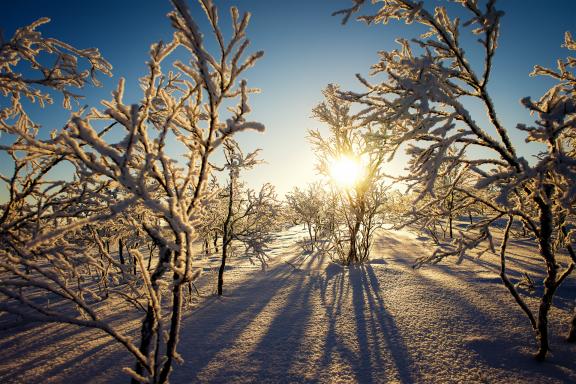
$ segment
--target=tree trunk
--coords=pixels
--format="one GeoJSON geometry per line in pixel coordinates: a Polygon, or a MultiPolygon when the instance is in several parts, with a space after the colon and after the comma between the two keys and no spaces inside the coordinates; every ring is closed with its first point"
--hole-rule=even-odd
{"type": "Polygon", "coordinates": [[[222,249],[222,255],[221,264],[219,268],[218,276],[218,280],[217,291],[220,297],[223,293],[223,280],[224,272],[226,264],[227,256],[227,248],[228,248],[227,244],[223,244],[222,249]]]}
{"type": "Polygon", "coordinates": [[[213,240],[213,244],[215,252],[219,252],[218,246],[217,241],[218,243],[218,234],[216,233],[215,232],[213,240]]]}
{"type": "Polygon", "coordinates": [[[312,228],[310,223],[308,223],[304,225],[307,226],[310,240],[311,251],[315,250],[314,249],[314,242],[315,240],[312,232],[312,228]]]}
{"type": "MultiPolygon", "coordinates": [[[[150,351],[150,347],[155,334],[156,328],[156,324],[154,312],[153,307],[149,304],[147,308],[146,315],[142,324],[141,329],[141,336],[140,347],[139,349],[146,358],[150,351]]],[[[143,375],[145,367],[138,361],[136,364],[135,371],[138,375],[143,375]]],[[[139,384],[140,382],[133,377],[130,384],[139,384]]]]}
{"type": "MultiPolygon", "coordinates": [[[[360,201],[355,202],[358,204],[355,210],[355,223],[351,233],[350,234],[350,248],[349,252],[347,265],[350,265],[352,263],[359,263],[358,246],[357,244],[358,240],[358,234],[364,218],[366,211],[365,201],[364,200],[365,196],[363,194],[362,197],[356,197],[360,201]]],[[[357,195],[361,193],[357,191],[357,195]]]]}
{"type": "MultiPolygon", "coordinates": [[[[139,350],[144,356],[148,356],[152,347],[152,342],[156,340],[155,350],[154,352],[155,358],[153,364],[155,368],[155,377],[160,373],[156,370],[160,368],[160,349],[159,340],[164,336],[158,334],[158,320],[149,297],[146,315],[141,326],[141,337],[139,350]]],[[[155,293],[158,301],[161,302],[161,297],[160,290],[158,283],[169,269],[165,266],[168,265],[172,256],[172,251],[165,246],[160,246],[159,253],[159,261],[154,272],[150,278],[152,289],[155,293]]],[[[142,376],[145,368],[138,360],[135,368],[135,372],[142,376]]],[[[138,380],[132,379],[132,384],[138,384],[138,380]]]]}
{"type": "Polygon", "coordinates": [[[575,307],[573,315],[569,332],[567,337],[567,341],[570,342],[576,342],[576,309],[575,307]]]}
{"type": "MultiPolygon", "coordinates": [[[[182,303],[182,284],[178,283],[173,287],[172,310],[171,325],[167,345],[166,360],[158,378],[158,383],[162,384],[167,383],[172,369],[172,363],[177,357],[176,349],[179,339],[182,303]]],[[[175,275],[173,280],[179,280],[181,276],[175,275]]]]}
{"type": "Polygon", "coordinates": [[[360,228],[360,224],[361,224],[359,220],[356,220],[356,222],[350,234],[350,247],[347,260],[346,265],[350,265],[357,262],[358,261],[357,246],[357,235],[360,228]]]}
{"type": "Polygon", "coordinates": [[[232,219],[233,213],[234,185],[234,179],[231,174],[230,178],[229,189],[229,195],[227,216],[223,226],[222,249],[222,258],[220,268],[219,267],[217,290],[219,296],[223,295],[223,277],[226,263],[228,247],[231,241],[232,237],[232,228],[230,228],[230,224],[232,219]]]}
{"type": "MultiPolygon", "coordinates": [[[[538,332],[539,346],[535,358],[540,361],[544,360],[549,350],[548,329],[548,315],[557,286],[557,267],[552,246],[553,216],[550,206],[540,197],[536,197],[536,202],[540,210],[540,227],[539,248],[540,254],[545,260],[547,268],[547,275],[544,281],[544,292],[540,302],[538,314],[538,332]]],[[[545,191],[549,200],[552,193],[552,185],[546,185],[545,191]]]]}
{"type": "Polygon", "coordinates": [[[125,264],[125,260],[123,256],[123,242],[121,238],[119,238],[118,241],[118,251],[120,262],[123,266],[125,264]]]}
{"type": "Polygon", "coordinates": [[[548,328],[548,315],[557,286],[555,282],[557,273],[555,264],[552,266],[548,265],[547,270],[547,276],[544,281],[544,293],[541,299],[538,314],[538,329],[539,347],[535,357],[536,359],[541,361],[545,359],[548,351],[549,351],[548,328]]]}
{"type": "Polygon", "coordinates": [[[136,275],[137,273],[136,261],[136,257],[128,252],[129,256],[131,256],[133,265],[133,275],[136,275]]]}
{"type": "Polygon", "coordinates": [[[451,192],[450,194],[449,209],[449,235],[452,240],[453,238],[453,217],[454,197],[454,192],[451,192]]]}

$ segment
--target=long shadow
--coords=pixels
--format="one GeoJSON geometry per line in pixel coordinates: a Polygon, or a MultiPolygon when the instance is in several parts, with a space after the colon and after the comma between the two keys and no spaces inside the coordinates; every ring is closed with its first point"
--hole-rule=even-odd
{"type": "MultiPolygon", "coordinates": [[[[370,328],[374,341],[378,339],[377,334],[382,333],[383,339],[387,346],[386,350],[390,353],[395,367],[398,371],[400,383],[409,383],[416,382],[413,368],[414,364],[410,355],[407,347],[392,315],[386,310],[383,299],[380,293],[381,289],[378,279],[374,273],[372,266],[366,265],[356,269],[357,273],[351,274],[351,282],[354,291],[364,291],[370,317],[370,322],[366,325],[370,328]]],[[[357,321],[363,317],[361,310],[364,305],[358,305],[356,315],[358,330],[361,330],[361,324],[357,321]]],[[[382,364],[382,358],[379,346],[373,349],[376,355],[376,363],[382,364]]],[[[374,378],[370,375],[369,382],[374,382],[374,378]]],[[[370,347],[366,345],[367,351],[370,347]]]]}
{"type": "Polygon", "coordinates": [[[516,346],[508,340],[483,338],[478,338],[467,343],[468,347],[473,350],[481,356],[483,362],[492,367],[497,368],[505,368],[507,375],[513,372],[516,372],[525,377],[532,377],[530,382],[537,383],[549,382],[553,379],[559,383],[574,383],[575,373],[573,354],[567,351],[562,354],[558,354],[554,355],[554,350],[545,362],[538,362],[534,360],[532,352],[535,351],[522,347],[516,346]],[[571,371],[570,376],[566,371],[571,371]]]}
{"type": "Polygon", "coordinates": [[[413,363],[393,318],[387,311],[380,293],[380,286],[371,266],[349,267],[347,273],[343,273],[343,268],[332,268],[333,272],[327,273],[321,288],[322,301],[327,315],[328,326],[321,359],[319,363],[317,377],[321,371],[327,371],[335,358],[343,359],[352,371],[356,382],[365,383],[396,381],[410,383],[415,381],[412,369],[413,363]],[[342,339],[351,329],[355,329],[356,348],[346,345],[347,340],[342,339]],[[352,300],[352,312],[348,314],[342,304],[352,300]],[[386,372],[394,366],[396,372],[386,372]]]}
{"type": "Polygon", "coordinates": [[[97,330],[57,324],[36,324],[20,337],[16,337],[9,341],[4,341],[0,346],[0,355],[3,361],[15,360],[21,362],[15,367],[5,371],[0,363],[0,382],[24,382],[24,377],[26,382],[45,382],[57,380],[75,382],[90,377],[94,380],[113,382],[125,381],[126,377],[121,371],[121,366],[132,366],[132,358],[110,337],[97,330]],[[95,365],[95,361],[103,361],[95,365]],[[19,355],[24,352],[26,356],[19,355]]]}
{"type": "MultiPolygon", "coordinates": [[[[284,282],[273,291],[266,291],[270,296],[265,299],[267,304],[274,298],[283,299],[285,289],[289,291],[282,303],[271,316],[266,329],[257,329],[263,333],[253,346],[243,346],[252,349],[244,354],[246,360],[237,365],[231,361],[219,362],[220,368],[217,372],[211,371],[209,378],[201,377],[203,368],[224,354],[231,345],[221,342],[210,353],[206,354],[206,350],[202,350],[203,357],[201,362],[193,368],[195,372],[192,377],[188,377],[187,381],[233,382],[238,380],[258,382],[264,378],[270,382],[300,382],[304,380],[302,373],[291,370],[297,359],[303,359],[307,352],[300,349],[308,325],[311,320],[312,309],[309,301],[314,289],[306,274],[288,270],[282,265],[284,282]],[[291,275],[291,280],[285,280],[291,275]]],[[[239,342],[239,338],[259,315],[266,306],[259,306],[257,310],[253,308],[246,308],[241,316],[223,313],[223,322],[218,322],[217,326],[227,330],[225,337],[233,343],[239,342]],[[232,321],[236,323],[240,317],[245,320],[241,326],[230,333],[226,326],[232,321]]],[[[268,279],[275,279],[279,277],[273,274],[268,279]]],[[[261,298],[261,288],[257,292],[261,298]]],[[[204,328],[204,324],[199,324],[199,328],[204,328]]],[[[255,281],[255,287],[259,286],[255,281]]]]}
{"type": "MultiPolygon", "coordinates": [[[[291,267],[283,263],[268,270],[262,278],[267,280],[266,289],[262,289],[260,277],[253,279],[237,287],[229,287],[230,294],[221,299],[212,300],[190,314],[183,325],[179,350],[185,361],[184,366],[174,372],[173,382],[200,382],[200,374],[218,355],[226,351],[230,346],[223,341],[236,341],[240,336],[281,291],[289,287],[291,279],[295,273],[291,267]],[[186,373],[193,374],[187,377],[186,373]]],[[[226,371],[221,374],[235,375],[234,371],[226,371]]],[[[300,285],[305,275],[300,274],[300,285]]],[[[294,298],[299,290],[295,289],[294,298]]]]}
{"type": "Polygon", "coordinates": [[[347,361],[350,366],[354,366],[356,359],[355,352],[342,342],[339,338],[337,326],[348,326],[347,321],[342,315],[342,310],[344,298],[349,294],[350,289],[350,285],[345,283],[348,278],[341,268],[338,269],[334,267],[329,269],[331,273],[327,274],[321,283],[321,298],[327,317],[327,330],[323,350],[316,373],[318,379],[321,375],[322,371],[328,371],[334,354],[347,361]],[[332,288],[329,292],[328,288],[329,284],[332,288]],[[330,283],[333,278],[334,283],[330,283]],[[341,323],[344,319],[344,324],[341,323]]]}
{"type": "MultiPolygon", "coordinates": [[[[356,368],[356,375],[359,382],[374,383],[374,378],[373,365],[382,366],[383,362],[379,353],[379,348],[369,344],[368,339],[368,335],[369,327],[373,338],[375,335],[375,324],[366,320],[365,305],[365,300],[370,301],[371,292],[369,287],[364,286],[363,272],[362,267],[352,267],[349,274],[350,280],[350,284],[352,288],[352,296],[356,325],[356,334],[359,345],[359,364],[356,368]],[[376,352],[376,357],[374,363],[372,361],[373,352],[376,352]],[[365,292],[366,298],[363,297],[365,292]]],[[[375,343],[377,338],[371,340],[375,343]]]]}
{"type": "MultiPolygon", "coordinates": [[[[111,339],[91,348],[81,348],[82,352],[73,358],[67,360],[61,364],[53,366],[44,373],[44,377],[54,377],[62,374],[67,375],[71,373],[66,370],[74,372],[80,370],[83,377],[89,377],[93,380],[99,377],[109,383],[116,382],[124,382],[128,379],[120,370],[121,366],[133,367],[133,359],[124,352],[117,349],[112,352],[108,351],[116,342],[111,339]],[[103,375],[104,371],[108,371],[103,375]]],[[[76,344],[75,348],[79,348],[76,344]]],[[[47,364],[45,359],[44,364],[47,364]]]]}
{"type": "MultiPolygon", "coordinates": [[[[485,312],[482,307],[486,299],[504,309],[511,304],[513,300],[497,275],[492,278],[478,278],[477,272],[467,270],[457,265],[426,265],[419,269],[412,269],[413,265],[411,261],[403,258],[395,258],[394,263],[405,270],[418,275],[417,278],[426,281],[422,285],[428,287],[428,293],[436,292],[444,294],[448,296],[453,304],[453,307],[457,309],[462,316],[467,317],[474,315],[474,321],[479,324],[493,324],[498,320],[485,312]],[[452,287],[441,280],[432,278],[426,275],[425,271],[434,271],[434,274],[439,276],[443,275],[455,280],[452,287]],[[474,293],[461,289],[459,289],[467,284],[472,284],[476,289],[474,293]],[[502,290],[503,295],[494,295],[493,288],[502,290]],[[470,301],[473,295],[478,302],[470,301]],[[491,291],[492,295],[487,295],[485,291],[491,291]],[[474,284],[480,282],[484,284],[474,284]]],[[[514,313],[517,319],[524,322],[528,325],[524,315],[519,309],[514,308],[514,313]]]]}
{"type": "MultiPolygon", "coordinates": [[[[491,284],[475,284],[479,279],[475,271],[470,271],[455,265],[424,266],[438,273],[448,275],[457,282],[450,286],[422,274],[418,277],[425,280],[431,291],[439,292],[443,291],[450,295],[461,320],[470,321],[470,325],[478,329],[469,331],[489,335],[494,332],[483,329],[487,327],[502,330],[501,336],[495,338],[473,337],[468,341],[462,341],[463,346],[476,352],[481,362],[498,369],[505,367],[507,371],[517,372],[526,377],[527,372],[554,378],[563,382],[567,382],[566,370],[571,371],[572,379],[576,373],[576,364],[569,356],[574,350],[553,333],[551,328],[552,348],[559,352],[543,364],[535,363],[527,350],[536,348],[530,326],[524,314],[517,306],[498,278],[490,279],[482,282],[491,284]],[[487,313],[483,306],[487,300],[502,310],[497,313],[487,313]],[[470,284],[475,290],[467,294],[459,288],[470,284]],[[511,327],[522,324],[523,328],[511,327]],[[471,301],[473,295],[475,300],[471,301]]],[[[560,288],[554,302],[556,308],[572,310],[573,300],[571,306],[566,304],[575,294],[573,277],[569,277],[560,288]]],[[[394,264],[410,271],[412,262],[402,257],[402,252],[392,249],[390,255],[394,260],[394,264]]]]}
{"type": "Polygon", "coordinates": [[[263,380],[270,382],[312,382],[326,379],[326,372],[322,369],[329,360],[329,351],[336,349],[345,355],[347,364],[355,371],[359,380],[367,376],[357,373],[362,370],[355,367],[358,363],[356,353],[339,342],[336,332],[336,321],[343,296],[351,295],[350,283],[344,287],[342,268],[331,263],[321,275],[310,275],[306,270],[319,267],[321,254],[303,259],[297,254],[292,261],[307,269],[297,270],[285,264],[270,270],[266,276],[266,290],[262,292],[261,281],[256,279],[237,289],[231,299],[225,298],[222,303],[212,303],[193,314],[194,322],[183,329],[182,340],[186,340],[186,350],[182,347],[181,352],[186,362],[184,367],[174,373],[173,382],[233,382],[237,380],[256,382],[263,380]],[[323,319],[313,318],[314,306],[311,299],[318,301],[318,293],[323,298],[336,301],[334,312],[326,324],[323,319]],[[315,342],[316,335],[313,328],[329,334],[324,345],[315,342]],[[317,352],[324,353],[317,370],[310,373],[310,362],[317,357],[317,352]],[[330,292],[322,291],[328,280],[336,281],[335,288],[330,292]],[[250,305],[256,296],[259,300],[257,305],[250,305]],[[270,289],[270,282],[274,282],[274,288],[270,289]],[[194,351],[198,351],[198,356],[194,356],[194,351]],[[256,333],[247,336],[246,332],[256,333]],[[229,355],[238,352],[239,356],[229,355]],[[243,340],[249,340],[242,345],[243,340]]]}
{"type": "MultiPolygon", "coordinates": [[[[105,348],[120,356],[128,355],[121,345],[100,330],[59,323],[20,322],[20,324],[0,331],[0,360],[9,364],[0,364],[0,382],[4,381],[6,377],[14,378],[29,375],[35,380],[41,381],[63,373],[63,378],[73,381],[83,376],[78,369],[69,369],[78,367],[92,373],[96,377],[102,370],[89,364],[82,366],[82,361],[89,361],[105,348]],[[16,367],[12,367],[14,361],[19,362],[16,367]],[[69,359],[61,358],[70,355],[69,359]],[[57,358],[53,357],[57,352],[57,358]]],[[[106,320],[118,329],[125,328],[122,324],[126,321],[126,311],[119,310],[106,316],[106,320]]],[[[54,300],[50,308],[55,312],[70,313],[70,303],[64,300],[54,300]]],[[[121,361],[131,365],[131,356],[121,361]]],[[[125,330],[121,332],[130,334],[134,329],[125,330]]],[[[120,373],[121,366],[116,366],[116,373],[120,373]]],[[[100,306],[107,305],[108,301],[103,301],[100,306]]],[[[134,321],[133,325],[138,328],[138,321],[134,321]]],[[[130,322],[135,319],[129,317],[130,322]]],[[[118,357],[113,360],[119,362],[118,357]]]]}
{"type": "MultiPolygon", "coordinates": [[[[538,298],[542,296],[543,290],[543,280],[545,276],[545,266],[541,265],[541,261],[536,256],[520,255],[510,253],[507,257],[507,275],[511,279],[512,283],[516,283],[523,279],[523,273],[527,272],[531,278],[535,283],[535,291],[530,292],[522,288],[517,288],[524,296],[538,298]]],[[[451,263],[439,264],[434,267],[442,269],[444,273],[449,273],[453,276],[457,276],[470,283],[493,283],[503,287],[502,282],[499,276],[500,270],[499,258],[492,257],[491,259],[484,257],[480,258],[472,257],[465,257],[465,262],[469,262],[486,269],[486,271],[494,275],[490,277],[479,277],[477,271],[467,269],[451,263]]],[[[576,300],[576,290],[574,287],[576,280],[574,273],[564,281],[555,294],[553,305],[557,308],[571,312],[574,308],[574,300],[576,300]]],[[[404,266],[412,266],[408,260],[397,257],[394,261],[404,266]]],[[[395,253],[400,253],[392,245],[391,250],[395,253]]],[[[385,242],[388,244],[394,244],[394,242],[385,242]]],[[[504,291],[506,295],[509,291],[504,291]]]]}
{"type": "Polygon", "coordinates": [[[258,372],[266,372],[266,378],[274,382],[287,381],[302,381],[302,376],[290,369],[295,364],[297,359],[302,360],[309,351],[302,350],[301,345],[309,324],[312,320],[311,316],[313,312],[310,301],[314,288],[307,278],[301,274],[288,296],[282,308],[276,313],[265,334],[260,340],[248,357],[258,372]]]}

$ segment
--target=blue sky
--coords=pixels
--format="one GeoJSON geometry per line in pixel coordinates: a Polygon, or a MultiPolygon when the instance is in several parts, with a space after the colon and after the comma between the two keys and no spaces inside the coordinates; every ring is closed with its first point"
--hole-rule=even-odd
{"type": "MultiPolygon", "coordinates": [[[[349,5],[349,0],[216,0],[223,22],[227,22],[228,8],[235,3],[242,11],[251,11],[252,17],[248,32],[252,50],[265,50],[265,57],[245,75],[250,86],[262,88],[262,93],[251,98],[252,119],[264,123],[268,129],[265,134],[247,133],[237,137],[245,150],[263,148],[262,156],[267,163],[244,175],[251,186],[256,186],[264,182],[272,182],[282,194],[315,178],[314,155],[306,139],[308,128],[319,128],[320,124],[311,119],[311,110],[321,99],[321,90],[329,83],[338,83],[345,89],[360,89],[354,77],[355,73],[367,73],[371,64],[376,63],[378,50],[394,48],[394,38],[415,36],[416,27],[397,24],[370,26],[352,20],[345,27],[330,13],[349,5]]],[[[88,105],[97,105],[100,99],[108,98],[119,77],[127,78],[127,99],[131,102],[138,102],[137,78],[145,73],[145,64],[150,44],[160,39],[169,40],[172,32],[165,14],[171,9],[168,1],[112,1],[4,0],[0,23],[4,36],[9,37],[16,28],[43,16],[49,16],[53,21],[40,29],[44,34],[66,41],[79,48],[98,47],[114,68],[114,78],[105,80],[101,89],[89,88],[82,91],[88,105]]],[[[507,127],[513,128],[517,122],[529,122],[529,117],[519,103],[520,98],[527,96],[539,97],[551,83],[547,80],[527,77],[534,64],[554,66],[557,58],[565,57],[568,53],[560,47],[566,29],[576,35],[576,0],[501,0],[498,7],[506,12],[502,22],[500,48],[495,57],[493,78],[489,88],[500,116],[507,127]]],[[[36,116],[47,130],[63,125],[67,116],[57,105],[36,116]]],[[[205,22],[198,6],[190,2],[198,21],[205,22]]],[[[534,149],[521,144],[523,153],[529,157],[534,149]]],[[[402,158],[388,167],[402,168],[402,158]]],[[[427,2],[431,5],[448,3],[440,0],[427,2]]],[[[522,142],[521,136],[513,135],[517,142],[522,142]]]]}

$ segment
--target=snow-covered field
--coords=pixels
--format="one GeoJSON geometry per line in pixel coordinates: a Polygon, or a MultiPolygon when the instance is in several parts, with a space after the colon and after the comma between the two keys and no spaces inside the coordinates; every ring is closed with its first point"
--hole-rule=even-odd
{"type": "MultiPolygon", "coordinates": [[[[279,234],[272,247],[270,263],[266,271],[237,256],[225,276],[225,297],[214,297],[214,276],[208,267],[217,265],[217,257],[207,260],[197,286],[202,295],[188,305],[179,348],[185,363],[177,367],[171,378],[172,383],[297,383],[301,382],[344,383],[576,383],[576,346],[563,341],[576,295],[576,278],[569,277],[557,294],[551,322],[552,352],[545,363],[536,363],[530,355],[534,348],[529,322],[500,282],[496,255],[485,254],[481,259],[468,258],[460,266],[450,263],[413,270],[412,265],[416,258],[430,251],[431,247],[408,232],[382,230],[376,242],[369,265],[347,269],[331,262],[326,255],[304,253],[298,242],[305,234],[299,227],[279,234]]],[[[0,330],[0,383],[112,383],[129,381],[120,369],[133,363],[116,343],[99,332],[82,330],[77,327],[47,324],[12,325],[2,322],[4,329],[0,330]]],[[[524,270],[539,283],[533,250],[521,242],[513,242],[509,248],[511,276],[516,281],[524,270]]],[[[127,333],[138,332],[138,321],[122,317],[122,307],[110,308],[127,333]]]]}

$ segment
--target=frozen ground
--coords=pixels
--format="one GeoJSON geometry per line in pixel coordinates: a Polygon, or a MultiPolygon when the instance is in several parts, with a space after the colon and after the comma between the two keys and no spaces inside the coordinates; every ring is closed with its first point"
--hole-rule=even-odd
{"type": "MultiPolygon", "coordinates": [[[[559,290],[551,326],[553,353],[546,363],[537,363],[529,357],[534,347],[528,322],[500,282],[497,273],[496,256],[487,254],[480,260],[468,259],[461,265],[427,266],[416,271],[410,267],[416,258],[431,249],[408,232],[383,231],[376,242],[371,263],[361,267],[346,269],[332,263],[325,256],[304,253],[297,242],[304,234],[299,228],[280,234],[273,246],[269,268],[265,271],[238,257],[226,273],[225,296],[219,299],[211,295],[213,278],[208,267],[217,263],[216,258],[209,260],[198,286],[203,295],[187,312],[179,350],[186,362],[172,374],[172,383],[290,383],[309,382],[334,383],[576,383],[576,346],[563,342],[576,295],[576,278],[570,277],[559,290]]],[[[0,331],[0,383],[31,383],[126,382],[127,378],[118,371],[131,362],[113,342],[99,333],[66,326],[46,325],[23,325],[0,331]]],[[[513,278],[519,278],[518,271],[527,271],[533,278],[537,278],[536,269],[527,255],[534,250],[517,241],[509,250],[513,278]]],[[[137,322],[120,316],[115,320],[130,332],[137,331],[137,322]]],[[[123,308],[114,308],[120,315],[123,308]]]]}

